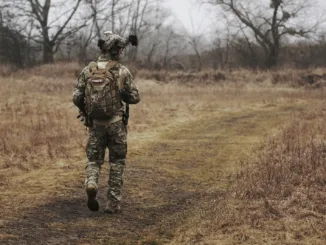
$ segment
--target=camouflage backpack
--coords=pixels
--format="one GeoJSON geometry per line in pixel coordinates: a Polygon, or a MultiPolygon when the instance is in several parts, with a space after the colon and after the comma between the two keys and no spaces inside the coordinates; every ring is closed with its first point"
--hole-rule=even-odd
{"type": "Polygon", "coordinates": [[[101,120],[106,120],[116,115],[122,105],[119,90],[119,83],[120,69],[116,62],[111,61],[109,62],[91,62],[88,66],[89,73],[86,76],[85,103],[87,113],[90,118],[101,120]]]}

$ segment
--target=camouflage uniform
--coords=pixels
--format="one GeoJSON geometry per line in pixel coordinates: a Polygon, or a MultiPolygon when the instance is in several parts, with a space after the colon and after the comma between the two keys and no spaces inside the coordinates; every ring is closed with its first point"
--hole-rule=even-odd
{"type": "MultiPolygon", "coordinates": [[[[123,123],[122,118],[124,107],[122,102],[130,104],[135,104],[140,101],[140,97],[138,89],[133,80],[132,76],[127,68],[118,63],[109,70],[117,77],[119,77],[120,87],[120,100],[121,107],[117,112],[116,116],[113,116],[110,120],[104,121],[93,120],[92,126],[89,127],[89,137],[86,149],[86,152],[88,160],[86,164],[86,176],[85,185],[92,184],[97,187],[101,166],[104,161],[106,148],[109,148],[109,160],[110,168],[108,186],[109,184],[108,196],[108,200],[117,203],[121,200],[121,191],[123,183],[123,176],[125,167],[125,163],[127,151],[127,126],[123,123]]],[[[73,96],[73,102],[81,111],[85,111],[85,93],[87,73],[89,72],[89,67],[85,67],[79,77],[73,96]]],[[[109,57],[102,55],[98,60],[97,64],[110,62],[109,57]]]]}

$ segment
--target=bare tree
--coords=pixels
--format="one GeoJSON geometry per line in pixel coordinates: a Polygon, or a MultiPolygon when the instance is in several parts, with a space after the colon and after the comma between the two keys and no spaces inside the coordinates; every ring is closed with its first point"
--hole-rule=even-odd
{"type": "Polygon", "coordinates": [[[239,0],[206,0],[201,2],[222,7],[224,11],[231,13],[242,23],[249,29],[251,30],[257,42],[264,50],[266,57],[266,67],[274,67],[277,65],[281,48],[281,42],[283,37],[288,36],[295,36],[306,37],[316,29],[316,24],[310,27],[304,27],[296,24],[296,19],[309,8],[308,1],[300,0],[289,0],[285,1],[281,0],[271,0],[270,3],[269,9],[260,2],[257,1],[255,6],[251,8],[250,4],[245,5],[249,1],[239,0]]]}
{"type": "Polygon", "coordinates": [[[93,22],[90,28],[91,29],[83,29],[81,33],[77,36],[78,39],[74,38],[76,39],[74,40],[77,45],[76,45],[78,48],[77,53],[78,61],[83,63],[85,62],[87,57],[87,53],[88,47],[89,47],[96,36],[96,34],[94,31],[95,27],[95,23],[93,22]]]}
{"type": "MultiPolygon", "coordinates": [[[[93,30],[93,35],[87,36],[90,38],[86,38],[86,31],[83,30],[83,40],[87,41],[84,46],[86,48],[96,38],[100,38],[103,32],[109,30],[122,36],[126,36],[130,34],[136,34],[142,46],[146,47],[146,55],[151,61],[154,56],[157,48],[160,42],[153,34],[161,29],[163,23],[168,16],[165,10],[161,7],[162,5],[160,1],[156,0],[129,0],[131,1],[123,0],[85,0],[87,6],[91,11],[91,15],[92,29],[86,29],[88,32],[93,30]]],[[[138,55],[138,49],[134,48],[127,48],[127,57],[131,60],[136,60],[138,55]]]]}
{"type": "MultiPolygon", "coordinates": [[[[11,12],[7,10],[12,6],[9,2],[4,1],[0,3],[0,62],[9,63],[13,64],[17,67],[22,68],[29,64],[35,63],[32,57],[32,44],[29,35],[25,37],[14,21],[16,16],[11,12]]],[[[31,26],[29,21],[26,22],[28,23],[24,25],[24,29],[26,30],[26,34],[30,34],[31,26]]]]}
{"type": "Polygon", "coordinates": [[[245,30],[245,26],[241,23],[237,26],[238,31],[233,35],[232,40],[230,40],[230,47],[232,47],[236,54],[240,55],[240,62],[242,66],[246,67],[255,68],[259,67],[261,62],[259,62],[258,56],[258,52],[259,52],[261,48],[257,47],[256,43],[252,41],[248,34],[245,30]]]}
{"type": "Polygon", "coordinates": [[[186,40],[186,41],[194,53],[195,54],[196,62],[197,69],[200,71],[203,67],[202,54],[203,49],[202,51],[203,44],[202,46],[203,40],[203,36],[204,38],[202,27],[201,29],[201,24],[197,26],[195,26],[194,20],[192,15],[189,12],[189,15],[191,22],[192,29],[191,32],[185,30],[184,40],[186,40]]]}
{"type": "Polygon", "coordinates": [[[110,27],[112,32],[117,33],[122,35],[121,30],[123,30],[122,26],[126,26],[126,25],[130,24],[130,19],[128,13],[126,14],[125,12],[132,4],[134,0],[130,3],[123,0],[86,0],[87,5],[91,10],[91,16],[95,29],[96,37],[100,38],[103,31],[110,27]],[[122,22],[117,23],[118,18],[122,22]]]}
{"type": "Polygon", "coordinates": [[[196,58],[197,62],[197,68],[200,72],[202,69],[203,65],[202,61],[201,52],[200,50],[202,37],[201,35],[190,35],[186,37],[188,41],[188,43],[192,49],[195,53],[196,58]]]}
{"type": "Polygon", "coordinates": [[[182,45],[183,41],[184,41],[183,37],[179,35],[171,28],[167,34],[165,36],[163,49],[162,47],[163,52],[162,63],[161,61],[162,65],[163,68],[167,68],[173,59],[179,54],[186,48],[186,45],[182,45]]]}
{"type": "MultiPolygon", "coordinates": [[[[131,5],[132,10],[133,8],[132,14],[130,30],[131,33],[138,36],[139,39],[142,39],[143,37],[141,30],[147,26],[148,24],[145,20],[145,18],[150,0],[135,0],[133,5],[131,5]]],[[[138,52],[138,48],[134,49],[129,49],[128,56],[130,60],[135,61],[136,61],[138,52]]]]}
{"type": "MultiPolygon", "coordinates": [[[[155,0],[134,0],[132,6],[131,4],[132,11],[130,29],[130,33],[137,35],[140,42],[147,36],[151,33],[156,31],[154,30],[159,30],[166,18],[165,14],[169,15],[162,6],[163,1],[155,0]],[[158,15],[159,12],[161,12],[159,16],[158,15]],[[158,22],[161,21],[161,23],[158,22]]],[[[139,49],[133,48],[134,49],[129,49],[128,56],[131,61],[136,61],[138,57],[138,53],[139,49]]]]}
{"type": "Polygon", "coordinates": [[[56,22],[49,23],[49,13],[53,5],[51,4],[51,0],[46,0],[42,6],[38,0],[28,0],[30,7],[30,15],[35,18],[39,25],[40,25],[41,29],[40,33],[42,37],[43,51],[43,63],[54,63],[54,54],[63,40],[77,32],[81,28],[85,26],[85,24],[79,25],[72,28],[66,28],[68,24],[72,18],[75,14],[79,6],[80,6],[81,0],[76,0],[74,5],[70,10],[64,11],[62,15],[68,16],[64,19],[62,23],[52,35],[50,35],[49,30],[56,26],[56,22]]]}
{"type": "Polygon", "coordinates": [[[164,50],[166,46],[171,46],[171,42],[173,39],[174,34],[173,27],[169,23],[172,19],[170,18],[172,13],[163,7],[158,0],[155,5],[151,7],[151,11],[148,12],[148,16],[146,16],[146,19],[150,20],[146,28],[138,30],[138,33],[141,32],[142,46],[139,53],[143,55],[147,63],[147,67],[152,67],[157,66],[161,59],[164,54],[164,50]]]}
{"type": "Polygon", "coordinates": [[[183,37],[177,34],[175,30],[169,25],[160,27],[160,30],[154,30],[147,36],[143,39],[142,46],[140,49],[140,53],[146,63],[142,65],[147,68],[168,68],[172,61],[176,56],[181,54],[186,47],[183,37]]]}
{"type": "Polygon", "coordinates": [[[78,10],[81,5],[82,0],[63,1],[45,0],[42,1],[38,0],[2,0],[10,5],[6,10],[10,12],[15,16],[17,24],[24,35],[28,35],[26,32],[26,27],[33,23],[33,29],[30,33],[34,41],[43,45],[43,63],[50,63],[54,62],[54,55],[57,51],[61,43],[68,37],[69,37],[85,26],[85,22],[79,23],[75,20],[73,24],[71,23],[78,10]]]}

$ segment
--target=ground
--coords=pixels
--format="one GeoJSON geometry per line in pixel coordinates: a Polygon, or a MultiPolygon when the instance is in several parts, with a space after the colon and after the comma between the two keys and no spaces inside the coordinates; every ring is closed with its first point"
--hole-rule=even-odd
{"type": "MultiPolygon", "coordinates": [[[[47,78],[44,84],[43,77],[34,75],[25,81],[13,78],[1,78],[4,89],[0,107],[4,118],[1,123],[1,141],[2,156],[0,172],[1,193],[0,244],[7,244],[167,244],[324,244],[326,236],[317,232],[306,234],[306,239],[296,237],[297,229],[281,227],[280,220],[264,217],[261,221],[265,226],[249,225],[235,218],[228,220],[222,216],[241,206],[233,194],[240,173],[268,138],[278,135],[292,120],[308,110],[318,110],[322,107],[324,94],[323,90],[295,88],[267,84],[259,85],[248,83],[227,84],[185,85],[176,83],[161,84],[148,80],[136,80],[142,92],[142,102],[132,107],[129,131],[127,167],[124,186],[124,198],[122,202],[122,214],[108,215],[101,212],[92,213],[87,209],[85,192],[83,188],[85,160],[84,148],[87,137],[86,131],[76,118],[76,110],[71,104],[71,95],[74,79],[47,78]]],[[[101,206],[105,203],[108,164],[102,170],[99,194],[101,206]]],[[[300,220],[294,224],[300,225],[300,220]]]]}

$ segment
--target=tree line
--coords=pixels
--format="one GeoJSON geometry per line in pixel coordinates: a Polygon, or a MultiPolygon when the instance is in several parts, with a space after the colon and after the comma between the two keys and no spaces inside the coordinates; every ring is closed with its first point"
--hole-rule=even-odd
{"type": "MultiPolygon", "coordinates": [[[[216,23],[223,23],[214,27],[213,22],[210,35],[193,25],[192,29],[186,28],[174,17],[171,11],[165,7],[164,1],[156,0],[3,0],[0,4],[0,63],[14,64],[18,68],[63,60],[85,62],[98,54],[96,43],[104,31],[110,30],[122,36],[137,35],[141,45],[137,48],[127,48],[125,55],[125,59],[136,64],[140,67],[152,69],[173,68],[180,69],[189,68],[199,70],[206,68],[232,68],[237,67],[260,68],[272,68],[285,65],[297,67],[320,66],[325,66],[326,45],[323,16],[317,15],[318,6],[312,6],[311,1],[297,0],[197,0],[198,6],[205,6],[216,12],[216,23]]],[[[192,22],[198,21],[192,18],[192,22]]]]}

